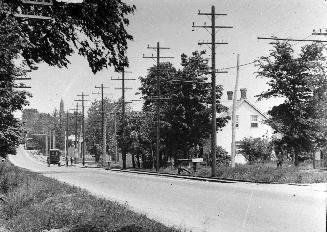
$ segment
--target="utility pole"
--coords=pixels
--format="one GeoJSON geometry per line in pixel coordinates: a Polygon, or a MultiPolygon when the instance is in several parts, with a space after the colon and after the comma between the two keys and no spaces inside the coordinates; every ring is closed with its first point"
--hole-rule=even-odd
{"type": "MultiPolygon", "coordinates": [[[[69,110],[74,110],[75,122],[75,137],[74,146],[75,144],[74,151],[78,150],[77,151],[77,154],[79,150],[78,147],[79,141],[77,137],[78,133],[78,103],[76,103],[76,107],[75,109],[71,109],[69,110]]],[[[77,157],[77,156],[75,152],[74,153],[76,159],[77,157]]]]}
{"type": "Polygon", "coordinates": [[[163,100],[160,95],[161,95],[160,90],[160,77],[158,72],[160,71],[159,64],[160,66],[160,59],[163,58],[175,58],[173,57],[167,57],[161,56],[160,58],[160,50],[166,49],[170,49],[171,48],[164,47],[160,47],[160,45],[158,41],[156,47],[150,47],[149,44],[147,48],[150,49],[156,50],[156,56],[144,56],[143,54],[143,58],[147,58],[156,59],[156,63],[157,81],[157,96],[155,96],[156,102],[157,107],[156,108],[157,119],[156,138],[156,169],[157,173],[159,173],[160,165],[160,159],[159,161],[160,153],[160,100],[163,100]]]}
{"type": "Polygon", "coordinates": [[[101,89],[101,124],[102,130],[101,128],[102,134],[102,160],[104,167],[106,164],[106,121],[105,123],[106,118],[104,102],[104,88],[109,88],[104,86],[102,83],[101,86],[95,86],[96,89],[101,89]]]}
{"type": "Polygon", "coordinates": [[[53,130],[53,135],[52,140],[53,138],[52,143],[52,149],[56,149],[56,135],[55,134],[56,130],[53,130]]]}
{"type": "Polygon", "coordinates": [[[86,148],[85,141],[85,113],[84,115],[85,106],[84,102],[89,100],[85,100],[85,96],[86,97],[90,95],[85,95],[82,91],[82,94],[80,95],[76,95],[81,97],[81,99],[75,100],[73,101],[81,101],[82,103],[82,134],[83,138],[82,153],[82,165],[85,166],[85,152],[86,148]]]}
{"type": "Polygon", "coordinates": [[[118,148],[117,135],[117,113],[115,110],[114,112],[110,112],[109,114],[114,115],[114,130],[115,146],[115,161],[116,163],[119,162],[118,148]]]}
{"type": "Polygon", "coordinates": [[[48,155],[49,150],[48,139],[48,131],[46,131],[45,134],[45,155],[48,155]]]}
{"type": "Polygon", "coordinates": [[[236,127],[236,104],[238,87],[239,77],[239,54],[237,54],[237,72],[235,85],[234,92],[232,110],[232,135],[231,154],[231,165],[233,169],[235,166],[236,147],[235,145],[236,127]]]}
{"type": "Polygon", "coordinates": [[[216,129],[216,73],[220,73],[220,72],[216,70],[216,44],[229,44],[225,42],[216,42],[216,29],[223,29],[234,28],[231,26],[216,26],[216,21],[215,23],[216,16],[225,16],[228,14],[219,14],[215,13],[215,6],[211,6],[211,13],[201,13],[199,10],[198,15],[212,16],[211,17],[211,25],[207,26],[208,25],[196,26],[195,26],[193,21],[193,28],[203,28],[207,29],[207,28],[211,29],[211,42],[200,42],[197,44],[202,45],[211,45],[212,57],[211,56],[212,62],[211,72],[212,98],[212,125],[211,146],[212,170],[211,175],[212,177],[216,176],[216,145],[217,147],[216,134],[217,130],[216,129]]]}
{"type": "Polygon", "coordinates": [[[66,150],[65,154],[66,166],[68,166],[68,133],[69,117],[69,113],[67,109],[66,116],[66,123],[65,138],[65,150],[66,150]]]}
{"type": "MultiPolygon", "coordinates": [[[[126,79],[125,77],[125,73],[127,73],[123,67],[122,72],[122,77],[120,80],[119,78],[115,79],[112,78],[112,80],[118,80],[122,81],[122,87],[120,88],[114,88],[117,89],[121,89],[122,91],[122,128],[123,132],[125,128],[125,104],[131,102],[126,102],[125,99],[125,90],[130,89],[132,88],[126,88],[125,85],[125,81],[128,80],[136,80],[134,79],[126,79]]],[[[123,168],[124,169],[126,169],[126,148],[124,146],[121,148],[122,152],[123,168]]]]}

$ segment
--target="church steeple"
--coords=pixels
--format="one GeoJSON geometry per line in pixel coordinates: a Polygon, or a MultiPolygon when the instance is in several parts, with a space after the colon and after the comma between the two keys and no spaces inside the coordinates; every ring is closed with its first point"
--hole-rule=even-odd
{"type": "Polygon", "coordinates": [[[63,99],[61,99],[60,104],[60,112],[59,110],[60,114],[63,113],[64,113],[64,103],[63,99]]]}

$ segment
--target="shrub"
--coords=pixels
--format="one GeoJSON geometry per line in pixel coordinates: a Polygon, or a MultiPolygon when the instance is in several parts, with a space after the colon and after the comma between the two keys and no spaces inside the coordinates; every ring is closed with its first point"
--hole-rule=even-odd
{"type": "Polygon", "coordinates": [[[272,145],[270,141],[268,139],[264,138],[254,138],[250,137],[248,138],[244,138],[241,142],[240,149],[240,153],[244,155],[244,157],[250,162],[248,163],[253,163],[256,161],[265,161],[270,160],[272,151],[272,145]]]}

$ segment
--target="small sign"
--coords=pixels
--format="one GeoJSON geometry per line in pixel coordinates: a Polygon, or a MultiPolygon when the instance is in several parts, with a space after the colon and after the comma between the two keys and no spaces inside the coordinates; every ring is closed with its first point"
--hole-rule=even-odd
{"type": "Polygon", "coordinates": [[[194,163],[199,163],[203,162],[203,158],[193,158],[192,161],[194,163]]]}

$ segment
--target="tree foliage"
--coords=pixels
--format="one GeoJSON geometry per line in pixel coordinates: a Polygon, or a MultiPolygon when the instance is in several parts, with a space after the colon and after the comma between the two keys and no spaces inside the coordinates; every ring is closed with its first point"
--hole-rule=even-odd
{"type": "Polygon", "coordinates": [[[285,99],[283,103],[272,108],[268,113],[270,116],[268,123],[278,132],[283,134],[283,138],[277,143],[284,144],[290,150],[294,151],[294,161],[296,166],[298,163],[298,158],[301,153],[313,151],[317,145],[322,146],[326,146],[325,134],[326,122],[326,83],[325,48],[323,45],[317,43],[304,46],[297,56],[289,43],[275,43],[273,50],[268,57],[261,57],[258,63],[259,70],[258,76],[268,78],[269,89],[259,95],[259,99],[275,97],[281,97],[285,99]]]}
{"type": "MultiPolygon", "coordinates": [[[[13,117],[13,111],[20,110],[27,104],[28,93],[24,91],[19,91],[14,88],[20,85],[15,82],[14,78],[25,76],[27,69],[36,69],[39,63],[44,62],[52,66],[65,67],[69,64],[69,58],[75,50],[81,55],[87,58],[91,70],[95,73],[107,67],[112,66],[117,70],[128,65],[126,54],[128,40],[133,40],[132,36],[126,31],[126,27],[129,23],[127,16],[135,11],[135,5],[130,6],[119,0],[86,0],[79,4],[67,3],[59,1],[54,1],[53,6],[49,6],[25,4],[20,0],[2,0],[0,7],[0,104],[1,111],[0,118],[0,148],[3,155],[12,150],[12,146],[17,145],[21,137],[21,133],[19,121],[13,117]],[[16,13],[43,15],[50,16],[51,20],[28,19],[15,17],[16,13]]],[[[62,128],[58,129],[59,138],[62,138],[62,128]]]]}
{"type": "Polygon", "coordinates": [[[29,94],[25,91],[20,91],[14,87],[20,86],[16,83],[15,78],[19,77],[23,77],[25,73],[23,68],[15,65],[14,60],[18,58],[17,53],[22,43],[15,30],[16,24],[10,21],[6,20],[2,22],[0,20],[0,32],[1,30],[0,39],[0,113],[0,155],[5,157],[7,153],[12,153],[15,146],[17,146],[22,138],[22,134],[20,128],[20,121],[14,117],[13,113],[18,110],[22,110],[23,106],[27,105],[27,98],[29,94]]]}
{"type": "MultiPolygon", "coordinates": [[[[182,158],[190,158],[190,152],[193,148],[198,146],[203,147],[203,145],[208,138],[211,130],[211,112],[210,108],[211,98],[211,88],[210,84],[206,82],[207,78],[206,73],[209,69],[206,59],[203,57],[205,52],[195,52],[189,57],[182,53],[181,60],[181,69],[177,70],[169,63],[162,63],[157,67],[152,67],[146,77],[140,79],[142,84],[140,91],[145,101],[144,106],[144,110],[150,112],[150,110],[155,113],[157,101],[154,99],[157,95],[157,78],[159,75],[160,83],[160,89],[161,97],[170,99],[160,101],[161,121],[160,127],[161,135],[161,146],[160,150],[162,151],[161,160],[166,159],[170,157],[175,159],[182,158]]],[[[222,94],[222,87],[217,85],[217,112],[219,113],[227,109],[220,104],[219,100],[222,94]]],[[[217,119],[217,127],[218,129],[225,125],[226,118],[221,119],[217,119]]]]}
{"type": "Polygon", "coordinates": [[[134,38],[127,32],[125,28],[129,23],[127,16],[135,11],[135,6],[130,6],[119,0],[86,0],[79,4],[61,2],[57,1],[53,1],[53,6],[33,6],[29,4],[24,4],[19,0],[4,0],[7,6],[6,11],[2,11],[0,15],[0,22],[4,20],[12,22],[16,25],[16,33],[24,43],[19,49],[20,53],[29,65],[35,68],[35,63],[44,62],[52,66],[65,67],[69,64],[68,57],[77,49],[78,53],[87,58],[89,65],[94,73],[108,66],[112,66],[117,70],[129,63],[126,56],[127,41],[134,38]],[[39,20],[14,18],[13,14],[22,11],[28,14],[40,14],[52,17],[52,20],[39,20]]]}
{"type": "MultiPolygon", "coordinates": [[[[99,161],[102,153],[103,138],[102,129],[102,117],[101,112],[102,104],[101,100],[96,100],[92,102],[90,107],[88,111],[88,115],[85,132],[85,138],[87,150],[93,155],[95,155],[96,161],[99,161]]],[[[117,105],[108,98],[104,98],[104,108],[106,120],[106,150],[109,155],[113,156],[115,149],[114,121],[114,117],[110,113],[116,111],[117,105]]]]}
{"type": "Polygon", "coordinates": [[[250,164],[255,162],[258,161],[267,161],[271,159],[272,149],[272,143],[266,138],[255,138],[249,137],[242,140],[241,139],[240,149],[240,153],[244,155],[244,156],[250,164]]]}

